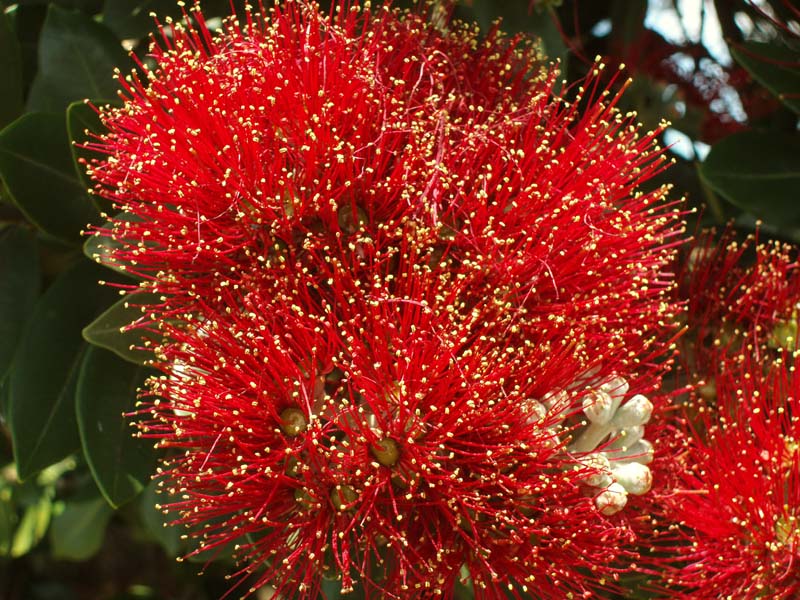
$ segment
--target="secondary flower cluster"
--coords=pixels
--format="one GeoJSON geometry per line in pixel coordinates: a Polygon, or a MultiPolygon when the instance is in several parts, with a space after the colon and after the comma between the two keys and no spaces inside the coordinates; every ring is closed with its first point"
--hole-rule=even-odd
{"type": "Polygon", "coordinates": [[[703,599],[726,598],[791,600],[800,596],[800,571],[796,568],[800,557],[800,381],[797,376],[797,358],[788,355],[768,369],[753,359],[741,360],[722,359],[722,373],[717,379],[717,410],[705,412],[704,433],[695,433],[684,457],[684,467],[679,487],[667,503],[667,515],[676,524],[671,537],[678,542],[668,550],[681,566],[668,571],[667,581],[671,589],[686,590],[675,596],[703,599]]]}
{"type": "Polygon", "coordinates": [[[288,0],[264,16],[248,12],[246,22],[229,19],[213,37],[195,9],[187,26],[173,22],[152,50],[156,68],[124,78],[125,105],[100,112],[109,133],[89,146],[108,157],[89,166],[97,190],[122,212],[96,234],[113,241],[103,261],[143,278],[141,288],[161,295],[164,303],[148,308],[165,336],[153,362],[163,373],[152,380],[142,408],[153,416],[140,427],[166,449],[160,473],[164,488],[176,498],[166,507],[199,541],[198,551],[233,544],[254,589],[266,583],[311,599],[327,577],[379,597],[450,596],[456,583],[468,576],[478,598],[516,597],[533,589],[546,597],[580,594],[613,584],[614,567],[631,534],[623,508],[629,495],[645,494],[650,487],[652,450],[643,430],[655,408],[645,395],[659,382],[676,309],[669,266],[683,224],[677,206],[664,201],[665,189],[643,194],[636,186],[663,167],[654,134],[641,134],[632,115],[621,115],[594,73],[581,88],[560,91],[557,71],[543,67],[535,49],[523,42],[455,23],[431,25],[419,14],[340,3],[329,16],[306,2],[288,0]]]}
{"type": "Polygon", "coordinates": [[[695,385],[697,396],[713,405],[716,392],[715,376],[730,365],[721,359],[747,355],[764,364],[774,361],[778,351],[795,349],[797,341],[797,304],[800,299],[800,280],[795,250],[787,244],[759,242],[757,234],[738,240],[733,229],[727,227],[719,236],[713,231],[701,232],[687,249],[678,278],[677,297],[687,300],[687,331],[680,341],[681,368],[678,375],[686,379],[681,383],[695,385]]]}
{"type": "Polygon", "coordinates": [[[652,496],[650,512],[657,531],[652,541],[657,552],[645,559],[670,597],[698,599],[735,598],[754,600],[761,598],[791,599],[800,595],[798,519],[800,515],[800,404],[800,382],[797,375],[796,313],[800,300],[795,253],[787,245],[758,243],[757,235],[738,241],[730,228],[719,236],[712,232],[701,232],[686,253],[678,291],[688,302],[686,332],[679,342],[681,359],[677,369],[680,385],[690,384],[676,398],[676,419],[664,432],[666,438],[659,448],[672,447],[662,460],[661,479],[652,496]]]}

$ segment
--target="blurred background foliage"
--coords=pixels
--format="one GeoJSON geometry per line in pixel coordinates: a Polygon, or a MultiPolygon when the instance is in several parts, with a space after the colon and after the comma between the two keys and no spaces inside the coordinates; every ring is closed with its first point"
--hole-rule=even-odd
{"type": "MultiPolygon", "coordinates": [[[[88,223],[101,223],[103,207],[89,197],[75,142],[85,139],[85,130],[100,130],[95,114],[82,100],[100,103],[117,98],[112,71],[133,69],[129,51],[146,61],[148,34],[155,28],[150,12],[181,17],[174,0],[0,0],[0,419],[0,598],[11,600],[132,599],[208,599],[220,597],[228,587],[224,577],[233,565],[213,557],[194,557],[195,565],[175,561],[186,549],[179,530],[165,528],[149,478],[156,465],[151,445],[133,438],[122,414],[130,409],[147,371],[118,328],[131,320],[131,310],[112,287],[97,287],[96,281],[134,282],[89,260],[103,251],[96,240],[80,235],[88,223]]],[[[800,17],[792,0],[463,0],[454,8],[459,18],[477,21],[485,30],[501,18],[503,30],[537,36],[550,60],[559,60],[566,84],[584,77],[596,55],[604,56],[610,73],[623,64],[632,80],[622,108],[636,111],[645,127],[656,128],[663,119],[671,121],[662,138],[676,164],[653,184],[667,182],[695,208],[702,227],[732,221],[743,235],[763,221],[762,236],[800,242],[800,17]]],[[[202,6],[213,27],[231,10],[228,0],[206,0],[202,6]]],[[[465,587],[456,595],[472,597],[465,587]]]]}

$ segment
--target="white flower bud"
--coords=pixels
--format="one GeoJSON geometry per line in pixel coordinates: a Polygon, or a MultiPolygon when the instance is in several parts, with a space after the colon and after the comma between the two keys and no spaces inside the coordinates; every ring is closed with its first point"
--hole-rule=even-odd
{"type": "Polygon", "coordinates": [[[580,462],[587,467],[595,471],[586,477],[583,482],[592,487],[605,488],[613,482],[611,475],[610,463],[607,457],[604,453],[593,453],[580,458],[580,462]]]}
{"type": "Polygon", "coordinates": [[[639,425],[643,425],[648,422],[651,416],[653,408],[652,404],[645,396],[638,394],[631,398],[622,406],[617,411],[613,418],[613,422],[616,427],[621,429],[639,425]]]}
{"type": "Polygon", "coordinates": [[[632,462],[612,466],[612,473],[617,482],[624,487],[627,492],[634,495],[640,495],[644,494],[650,490],[652,483],[652,475],[648,467],[640,463],[632,462]]]}
{"type": "Polygon", "coordinates": [[[564,390],[556,390],[548,393],[543,397],[541,401],[548,410],[552,410],[554,407],[559,410],[564,410],[568,406],[569,394],[564,390]]]}
{"type": "Polygon", "coordinates": [[[623,451],[614,452],[612,458],[616,462],[636,462],[644,465],[649,464],[653,461],[654,455],[654,448],[651,442],[641,439],[630,446],[623,451]]]}
{"type": "Polygon", "coordinates": [[[608,449],[611,450],[621,449],[626,452],[635,445],[638,441],[642,439],[644,434],[644,427],[640,425],[636,425],[620,430],[618,433],[616,438],[609,444],[608,449]]]}
{"type": "Polygon", "coordinates": [[[629,384],[623,377],[617,376],[604,383],[600,386],[600,390],[604,391],[613,397],[622,397],[629,391],[629,384]]]}
{"type": "Polygon", "coordinates": [[[627,492],[623,486],[615,482],[608,486],[608,488],[595,497],[594,501],[597,508],[602,515],[610,516],[622,510],[627,503],[627,492]]]}
{"type": "Polygon", "coordinates": [[[583,409],[586,416],[591,422],[601,425],[608,423],[614,415],[615,404],[613,399],[607,392],[600,390],[593,390],[583,397],[582,402],[583,409]]]}

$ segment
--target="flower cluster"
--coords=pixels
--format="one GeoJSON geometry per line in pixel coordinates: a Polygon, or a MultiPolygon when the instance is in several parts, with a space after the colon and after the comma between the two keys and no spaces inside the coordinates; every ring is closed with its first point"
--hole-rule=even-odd
{"type": "Polygon", "coordinates": [[[672,571],[668,579],[670,586],[681,585],[684,597],[701,599],[724,598],[756,599],[760,598],[791,599],[800,596],[800,573],[796,567],[800,558],[800,384],[796,371],[797,359],[789,357],[788,362],[780,361],[765,375],[763,365],[751,360],[724,360],[717,382],[718,411],[706,413],[705,434],[696,434],[684,459],[683,477],[668,506],[669,514],[677,525],[673,534],[680,542],[669,550],[683,566],[672,571]]]}
{"type": "Polygon", "coordinates": [[[759,242],[757,234],[738,241],[734,231],[728,227],[720,236],[713,231],[701,232],[687,249],[678,278],[677,295],[687,301],[687,332],[680,341],[682,383],[694,385],[700,400],[713,402],[716,392],[715,377],[728,366],[722,360],[739,355],[753,356],[757,362],[766,363],[774,360],[780,350],[794,350],[797,340],[797,305],[800,298],[800,279],[797,272],[796,251],[788,244],[759,242]]]}
{"type": "Polygon", "coordinates": [[[266,583],[313,598],[325,578],[340,579],[344,591],[358,585],[376,597],[450,596],[457,581],[468,576],[478,598],[516,597],[535,588],[542,596],[585,595],[613,583],[614,563],[631,535],[623,509],[629,496],[647,493],[652,449],[643,431],[655,408],[645,395],[659,382],[676,312],[669,268],[683,226],[678,206],[665,201],[666,188],[643,194],[637,186],[664,166],[654,133],[644,134],[597,83],[600,63],[583,87],[560,91],[557,71],[544,68],[535,47],[458,23],[431,24],[418,14],[381,7],[373,12],[342,1],[329,16],[307,2],[288,0],[265,16],[248,12],[246,23],[232,18],[213,36],[195,9],[185,24],[173,23],[151,50],[156,68],[124,78],[125,105],[100,112],[108,132],[89,146],[108,157],[89,166],[98,193],[113,202],[121,213],[96,234],[114,241],[103,261],[142,277],[141,288],[161,295],[164,303],[149,308],[165,337],[153,361],[163,374],[152,379],[142,409],[153,416],[140,427],[165,449],[160,481],[176,499],[166,507],[199,541],[198,551],[233,544],[254,589],[266,583]]]}

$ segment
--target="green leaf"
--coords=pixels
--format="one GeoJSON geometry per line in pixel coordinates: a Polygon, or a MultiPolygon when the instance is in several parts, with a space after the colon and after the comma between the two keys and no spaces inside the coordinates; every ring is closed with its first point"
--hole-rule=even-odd
{"type": "Polygon", "coordinates": [[[151,481],[145,488],[140,497],[139,506],[139,512],[146,530],[154,539],[158,541],[168,556],[176,557],[183,553],[185,546],[180,537],[184,530],[179,526],[168,526],[169,519],[155,506],[170,502],[169,496],[157,493],[158,485],[156,481],[151,481]]]}
{"type": "MultiPolygon", "coordinates": [[[[163,23],[166,17],[172,17],[177,20],[181,20],[182,16],[180,8],[174,0],[106,0],[103,9],[103,22],[118,36],[122,39],[140,39],[156,28],[151,13],[156,13],[163,23]]],[[[215,16],[226,16],[230,14],[231,0],[206,0],[202,3],[204,16],[208,20],[215,16]]],[[[242,3],[236,3],[240,13],[242,3]]]]}
{"type": "Polygon", "coordinates": [[[747,70],[752,77],[777,97],[788,107],[796,113],[800,113],[800,51],[776,43],[756,42],[748,42],[741,45],[731,47],[731,53],[737,62],[747,70]]]}
{"type": "Polygon", "coordinates": [[[8,378],[0,380],[0,415],[3,421],[7,420],[9,401],[9,385],[8,378]]]}
{"type": "Polygon", "coordinates": [[[0,2],[0,79],[3,83],[3,90],[0,94],[0,129],[15,119],[23,111],[22,66],[21,49],[8,17],[0,2]]]}
{"type": "Polygon", "coordinates": [[[138,39],[143,37],[154,28],[154,20],[149,13],[155,13],[162,17],[175,13],[176,3],[172,0],[106,0],[103,10],[103,22],[117,35],[124,39],[138,39]]]}
{"type": "Polygon", "coordinates": [[[63,111],[70,102],[91,98],[116,97],[117,86],[113,76],[114,67],[122,67],[129,60],[119,41],[108,28],[84,14],[67,10],[51,4],[41,34],[39,48],[39,71],[33,83],[28,100],[28,109],[36,111],[63,111]]]}
{"type": "MultiPolygon", "coordinates": [[[[130,272],[127,265],[114,260],[113,253],[115,250],[121,248],[121,244],[107,235],[100,234],[96,230],[91,236],[86,239],[83,248],[84,255],[93,261],[117,272],[136,279],[141,278],[130,272]]],[[[114,221],[126,220],[127,221],[133,221],[139,218],[132,215],[124,213],[119,213],[114,217],[114,221]]],[[[101,229],[106,230],[112,229],[112,222],[109,221],[102,225],[101,229]]]]}
{"type": "Polygon", "coordinates": [[[470,5],[460,3],[456,8],[456,15],[465,20],[477,22],[483,30],[488,30],[498,18],[502,18],[501,29],[508,33],[524,33],[538,39],[548,60],[554,62],[560,60],[562,75],[566,72],[566,61],[568,50],[556,23],[557,15],[553,8],[549,7],[539,10],[528,10],[528,3],[518,2],[496,2],[492,0],[474,0],[470,5]]]}
{"type": "Polygon", "coordinates": [[[735,134],[725,138],[713,146],[705,161],[699,167],[700,176],[708,185],[736,206],[774,224],[787,225],[800,223],[800,201],[797,194],[800,189],[800,135],[771,132],[748,131],[735,134]]]}
{"type": "Polygon", "coordinates": [[[91,500],[79,502],[66,502],[63,511],[56,515],[53,519],[50,531],[50,539],[52,554],[55,559],[62,559],[74,561],[83,561],[95,555],[102,545],[107,524],[113,513],[113,509],[109,506],[103,498],[96,498],[91,500]]]}
{"type": "MultiPolygon", "coordinates": [[[[95,109],[85,101],[77,101],[70,104],[67,110],[67,131],[71,142],[70,146],[73,160],[77,175],[84,188],[91,188],[93,183],[86,173],[85,163],[93,159],[102,159],[104,155],[78,146],[93,139],[86,133],[102,134],[106,131],[95,109]]],[[[106,213],[112,211],[112,203],[96,195],[90,195],[92,200],[99,211],[106,213]]],[[[106,100],[96,100],[91,102],[96,106],[101,106],[114,103],[106,100]]]]}
{"type": "Polygon", "coordinates": [[[51,521],[52,509],[52,501],[48,494],[43,494],[36,503],[27,507],[14,533],[10,554],[14,557],[19,557],[26,554],[35,547],[44,536],[51,521]]]}
{"type": "Polygon", "coordinates": [[[58,278],[36,304],[14,358],[9,376],[10,395],[8,424],[11,434],[17,468],[20,478],[25,479],[77,449],[80,445],[74,407],[76,385],[83,355],[88,347],[81,337],[81,330],[114,295],[112,289],[96,286],[103,273],[102,268],[82,259],[58,278]]]}
{"type": "Polygon", "coordinates": [[[0,132],[0,174],[16,204],[29,220],[50,235],[61,240],[74,243],[80,241],[80,233],[87,223],[98,221],[98,213],[88,198],[83,187],[76,177],[70,150],[64,115],[33,113],[25,115],[0,132]]]}
{"type": "Polygon", "coordinates": [[[85,355],[77,386],[76,399],[77,417],[83,451],[91,471],[102,494],[113,507],[117,508],[138,495],[154,470],[154,455],[151,442],[133,436],[133,431],[123,413],[134,409],[137,388],[141,387],[149,373],[148,369],[132,365],[101,349],[92,346],[85,355]]]}
{"type": "Polygon", "coordinates": [[[321,585],[321,589],[323,596],[326,600],[338,600],[341,598],[342,594],[341,590],[342,586],[341,580],[329,580],[323,578],[321,585]]]}
{"type": "Polygon", "coordinates": [[[29,317],[39,292],[40,282],[40,272],[36,241],[32,233],[25,229],[13,226],[0,230],[0,296],[0,370],[0,380],[4,379],[12,360],[14,352],[21,337],[23,328],[29,317]]]}
{"type": "Polygon", "coordinates": [[[146,315],[146,306],[160,302],[157,295],[149,293],[138,292],[122,298],[104,312],[83,330],[84,339],[95,346],[101,347],[111,351],[126,361],[138,364],[143,364],[148,360],[153,358],[152,352],[140,349],[143,343],[143,338],[150,341],[157,341],[158,337],[154,332],[145,331],[139,327],[128,329],[129,325],[137,320],[143,319],[150,322],[146,315]]]}
{"type": "Polygon", "coordinates": [[[17,520],[17,513],[10,487],[6,483],[0,490],[0,556],[8,556],[12,546],[15,527],[17,520]]]}

